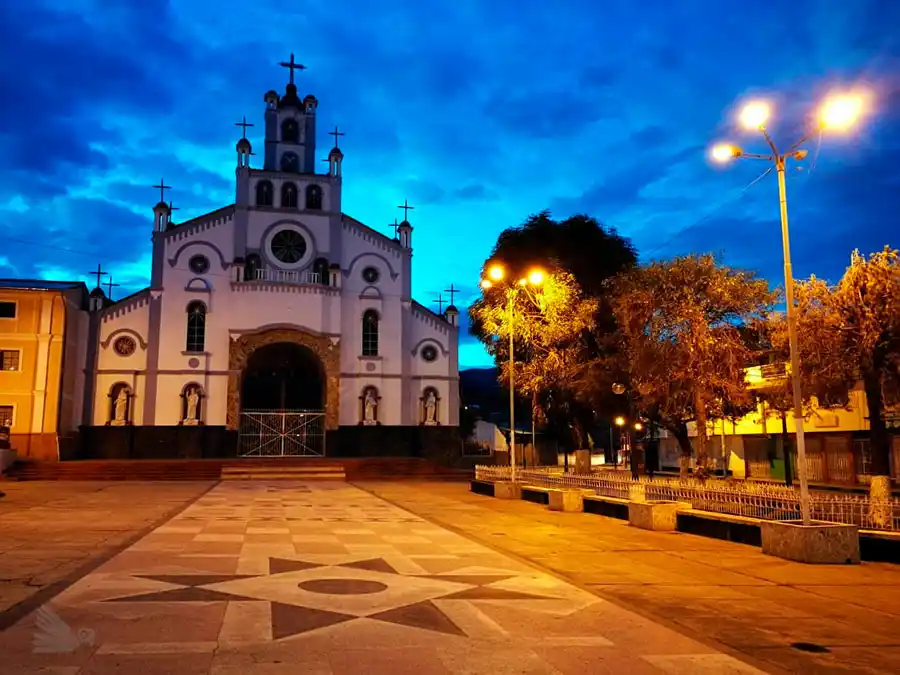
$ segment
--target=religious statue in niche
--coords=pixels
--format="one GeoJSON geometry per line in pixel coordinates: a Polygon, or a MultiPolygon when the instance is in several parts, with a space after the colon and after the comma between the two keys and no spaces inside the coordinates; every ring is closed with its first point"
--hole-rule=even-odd
{"type": "Polygon", "coordinates": [[[423,398],[423,423],[427,426],[433,426],[438,424],[437,417],[437,407],[438,401],[434,389],[427,389],[423,398]]]}
{"type": "Polygon", "coordinates": [[[366,426],[378,425],[378,399],[376,391],[373,387],[368,387],[364,390],[363,397],[363,406],[362,424],[366,426]]]}
{"type": "Polygon", "coordinates": [[[183,425],[191,426],[195,426],[200,423],[199,416],[200,408],[201,392],[199,387],[191,387],[184,393],[185,403],[185,413],[183,421],[183,425]]]}
{"type": "Polygon", "coordinates": [[[112,418],[110,421],[110,426],[123,426],[128,424],[129,401],[130,393],[127,387],[123,386],[118,389],[118,393],[113,400],[112,409],[112,418]]]}

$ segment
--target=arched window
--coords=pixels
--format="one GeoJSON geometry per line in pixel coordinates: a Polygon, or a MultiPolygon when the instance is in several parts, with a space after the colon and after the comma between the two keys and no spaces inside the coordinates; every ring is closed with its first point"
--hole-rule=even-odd
{"type": "Polygon", "coordinates": [[[132,420],[132,410],[133,394],[129,385],[120,382],[115,384],[110,388],[109,395],[110,402],[108,416],[108,424],[115,426],[119,426],[130,424],[132,420]]]}
{"type": "Polygon", "coordinates": [[[330,285],[330,273],[328,261],[324,258],[317,258],[313,265],[313,271],[316,275],[316,279],[317,283],[325,285],[330,285]]]}
{"type": "Polygon", "coordinates": [[[288,152],[282,155],[280,164],[282,172],[297,172],[299,165],[299,159],[296,153],[288,152]]]}
{"type": "Polygon", "coordinates": [[[296,185],[291,182],[284,182],[281,188],[281,207],[286,208],[293,208],[297,207],[298,199],[298,194],[296,185]]]}
{"type": "Polygon", "coordinates": [[[205,348],[205,333],[206,307],[201,301],[192,301],[187,307],[186,352],[203,352],[205,348]]]}
{"type": "Polygon", "coordinates": [[[296,120],[289,118],[284,120],[281,127],[282,135],[281,142],[292,143],[299,143],[299,126],[296,120]]]}
{"type": "Polygon", "coordinates": [[[257,278],[257,273],[261,268],[261,257],[257,254],[253,253],[246,256],[244,279],[247,281],[255,281],[257,278]]]}
{"type": "Polygon", "coordinates": [[[273,188],[271,182],[267,180],[262,180],[256,183],[256,206],[273,206],[273,188]]]}
{"type": "Polygon", "coordinates": [[[322,189],[319,185],[311,184],[306,189],[306,210],[321,210],[322,208],[323,194],[322,189]]]}
{"type": "Polygon", "coordinates": [[[205,396],[203,389],[199,384],[193,382],[184,386],[181,394],[182,404],[180,424],[189,426],[202,424],[203,403],[205,396]]]}
{"type": "Polygon", "coordinates": [[[375,310],[370,309],[365,311],[362,318],[362,356],[378,356],[379,327],[379,316],[375,310]]]}

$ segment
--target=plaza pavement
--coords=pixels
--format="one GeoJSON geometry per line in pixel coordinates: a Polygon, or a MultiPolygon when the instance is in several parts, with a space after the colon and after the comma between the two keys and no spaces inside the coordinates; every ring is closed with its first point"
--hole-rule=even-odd
{"type": "MultiPolygon", "coordinates": [[[[219,483],[182,510],[0,633],[0,673],[104,674],[109,673],[213,673],[217,675],[344,674],[576,674],[592,673],[749,674],[761,671],[712,646],[690,638],[520,559],[455,532],[469,517],[483,515],[486,520],[478,537],[501,526],[518,540],[547,529],[536,506],[531,512],[538,520],[494,510],[467,494],[465,484],[378,484],[370,488],[407,507],[401,508],[349,483],[235,481],[219,483]],[[457,522],[450,529],[430,520],[436,511],[457,522]]],[[[546,565],[546,555],[559,549],[558,541],[548,547],[543,534],[533,540],[531,553],[546,565]]],[[[121,519],[133,501],[125,491],[119,508],[106,516],[121,519]]],[[[20,522],[36,517],[37,507],[13,515],[20,522]]],[[[45,532],[37,538],[65,537],[65,531],[45,532]]],[[[584,561],[586,543],[570,553],[584,561]]]]}
{"type": "Polygon", "coordinates": [[[790,562],[763,555],[759,548],[686,534],[651,532],[630,527],[626,522],[589,514],[550,512],[546,507],[525,501],[497,499],[469,493],[465,484],[411,484],[371,483],[364,488],[420,516],[500,551],[528,560],[598,595],[689,635],[748,657],[763,668],[776,667],[799,674],[900,673],[900,566],[880,563],[845,566],[816,566],[790,562]],[[797,643],[809,649],[825,648],[827,652],[811,652],[796,648],[797,643]]]}

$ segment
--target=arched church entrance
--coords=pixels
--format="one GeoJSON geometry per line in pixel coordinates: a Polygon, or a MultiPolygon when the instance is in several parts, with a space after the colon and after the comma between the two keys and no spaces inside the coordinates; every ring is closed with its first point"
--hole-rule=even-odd
{"type": "Polygon", "coordinates": [[[329,338],[287,328],[275,328],[233,337],[230,351],[229,405],[228,420],[229,427],[237,430],[239,439],[238,453],[242,456],[263,457],[290,456],[321,456],[325,454],[325,431],[337,424],[339,349],[329,338]]]}

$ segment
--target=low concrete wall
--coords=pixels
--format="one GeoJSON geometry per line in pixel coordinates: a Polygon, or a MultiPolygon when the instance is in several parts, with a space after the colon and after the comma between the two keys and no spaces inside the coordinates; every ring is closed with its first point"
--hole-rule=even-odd
{"type": "Polygon", "coordinates": [[[629,524],[635,527],[647,530],[668,532],[677,530],[677,515],[678,503],[671,501],[651,501],[637,502],[633,501],[628,504],[629,524]]]}
{"type": "Polygon", "coordinates": [[[813,564],[848,564],[860,562],[860,549],[858,529],[855,525],[849,525],[814,521],[808,525],[796,522],[763,521],[760,525],[761,529],[763,553],[784,559],[813,564]]]}

